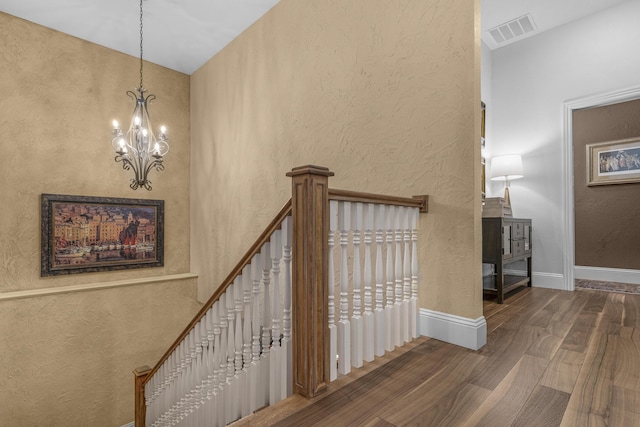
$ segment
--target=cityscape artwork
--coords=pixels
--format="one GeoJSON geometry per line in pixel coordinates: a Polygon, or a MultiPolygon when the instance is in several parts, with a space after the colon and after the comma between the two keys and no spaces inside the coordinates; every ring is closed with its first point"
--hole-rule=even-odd
{"type": "Polygon", "coordinates": [[[41,194],[42,234],[41,275],[45,276],[150,267],[158,267],[163,265],[164,200],[133,199],[41,194]]]}

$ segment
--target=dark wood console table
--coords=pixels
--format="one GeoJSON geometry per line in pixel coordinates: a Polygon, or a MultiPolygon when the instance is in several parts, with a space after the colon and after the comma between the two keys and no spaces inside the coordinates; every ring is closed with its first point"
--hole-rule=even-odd
{"type": "Polygon", "coordinates": [[[505,294],[517,287],[525,285],[532,286],[531,278],[532,228],[530,219],[524,219],[501,217],[491,218],[486,216],[483,220],[483,263],[493,264],[495,268],[493,274],[483,277],[483,290],[485,294],[495,295],[499,304],[503,304],[505,294]],[[505,267],[515,262],[524,260],[526,265],[526,276],[509,270],[505,275],[505,267]]]}

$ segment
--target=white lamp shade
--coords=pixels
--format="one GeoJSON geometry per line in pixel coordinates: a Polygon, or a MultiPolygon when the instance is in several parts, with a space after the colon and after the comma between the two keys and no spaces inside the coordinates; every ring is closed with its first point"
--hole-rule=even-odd
{"type": "Polygon", "coordinates": [[[523,172],[522,159],[520,155],[504,155],[495,157],[491,161],[491,180],[511,180],[521,178],[523,177],[523,172]]]}

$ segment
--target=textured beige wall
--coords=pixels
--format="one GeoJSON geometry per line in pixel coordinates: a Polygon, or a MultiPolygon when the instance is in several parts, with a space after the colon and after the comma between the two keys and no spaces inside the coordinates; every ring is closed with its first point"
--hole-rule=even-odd
{"type": "Polygon", "coordinates": [[[479,1],[461,0],[391,1],[387,0],[313,1],[284,0],[191,76],[191,172],[192,270],[200,275],[199,296],[208,296],[290,196],[290,180],[284,175],[293,167],[310,163],[328,167],[336,174],[330,181],[331,187],[404,196],[430,194],[430,212],[420,218],[421,307],[473,318],[482,316],[480,214],[479,91],[480,69],[479,1]]]}
{"type": "MultiPolygon", "coordinates": [[[[166,172],[152,176],[155,190],[134,192],[127,187],[130,174],[114,162],[110,139],[110,123],[114,117],[126,122],[134,107],[124,92],[138,86],[138,59],[56,32],[0,12],[0,128],[2,132],[0,163],[0,293],[96,283],[189,272],[189,76],[149,64],[145,65],[145,84],[159,99],[150,107],[153,123],[166,123],[173,148],[166,160],[166,172]],[[40,278],[40,193],[164,199],[165,203],[165,267],[158,268],[40,278]]],[[[195,279],[122,288],[12,300],[0,302],[0,425],[25,426],[119,426],[133,419],[132,369],[142,364],[154,363],[199,307],[195,300],[195,279]]]]}

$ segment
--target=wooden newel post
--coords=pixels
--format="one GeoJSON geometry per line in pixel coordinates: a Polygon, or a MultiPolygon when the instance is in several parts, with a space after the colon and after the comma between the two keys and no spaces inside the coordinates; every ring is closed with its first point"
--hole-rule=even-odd
{"type": "Polygon", "coordinates": [[[137,368],[133,371],[135,378],[135,427],[144,427],[145,423],[146,409],[143,383],[146,379],[152,369],[145,365],[145,366],[137,368]]]}
{"type": "Polygon", "coordinates": [[[294,392],[310,398],[325,390],[329,382],[328,295],[328,252],[329,216],[328,177],[335,175],[327,168],[318,166],[308,165],[294,168],[286,175],[292,178],[292,235],[293,239],[292,264],[292,314],[293,374],[294,392]]]}

